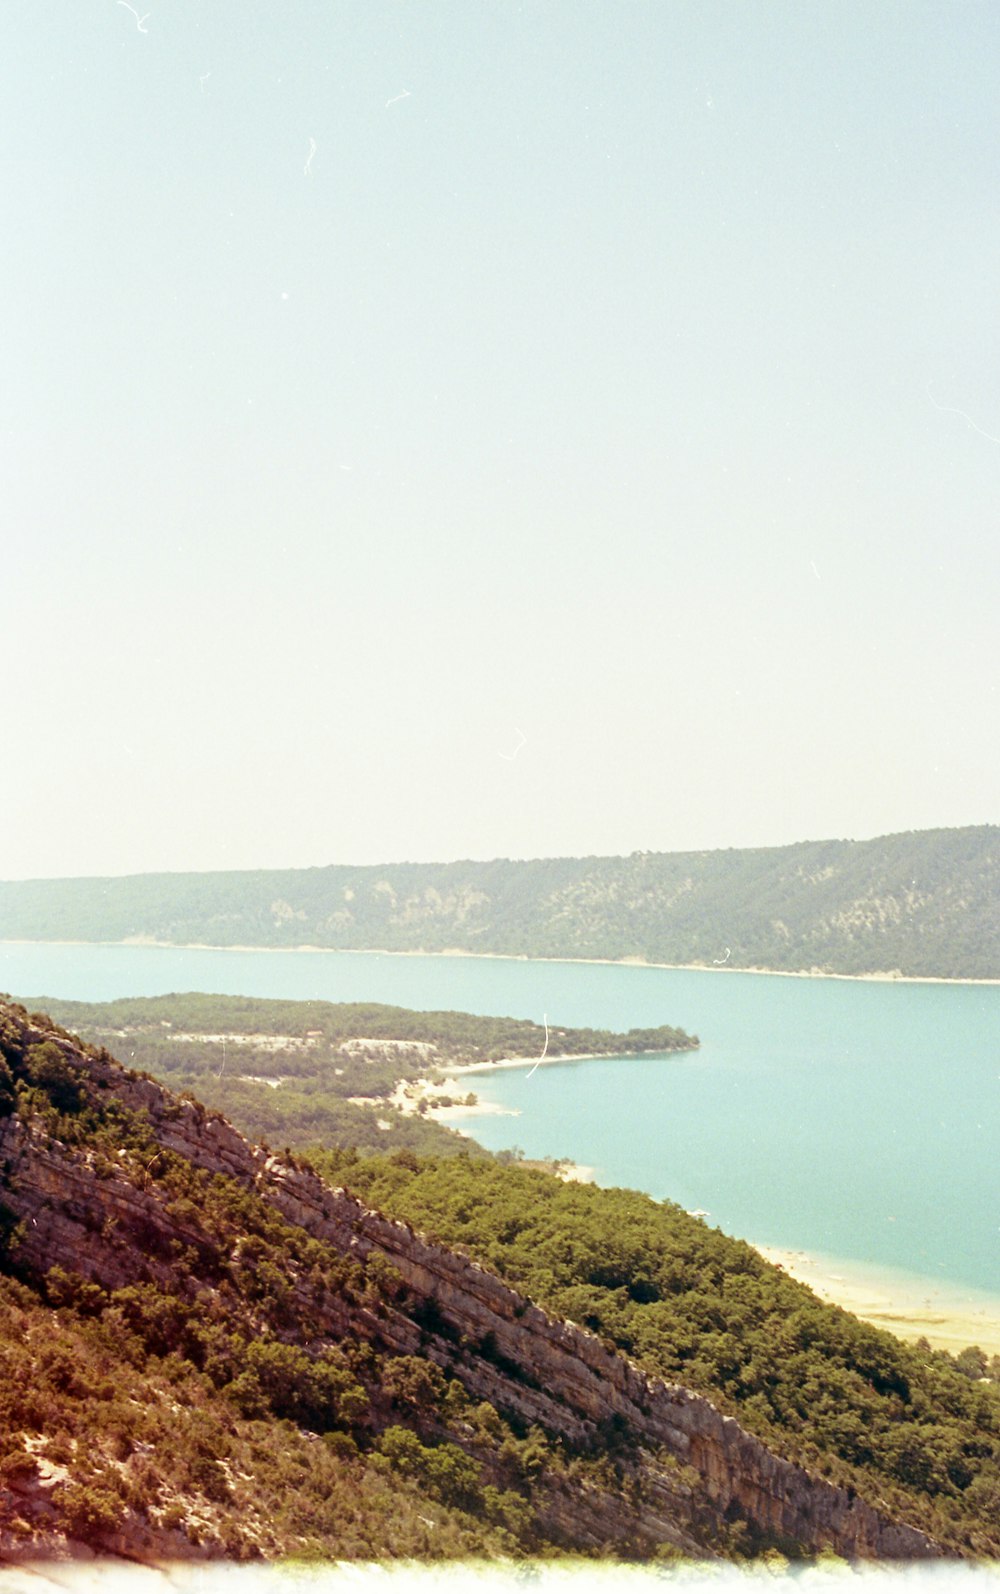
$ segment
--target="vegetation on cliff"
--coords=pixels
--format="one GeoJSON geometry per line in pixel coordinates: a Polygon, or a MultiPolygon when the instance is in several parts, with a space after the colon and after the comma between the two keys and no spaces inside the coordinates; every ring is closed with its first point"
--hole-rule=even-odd
{"type": "MultiPolygon", "coordinates": [[[[0,1560],[53,1553],[69,1538],[105,1550],[158,1558],[204,1552],[238,1558],[287,1554],[367,1558],[520,1555],[562,1549],[629,1551],[628,1535],[608,1544],[547,1525],[551,1489],[583,1490],[628,1514],[625,1475],[605,1446],[573,1453],[528,1424],[512,1421],[445,1374],[427,1354],[396,1354],[391,1335],[407,1328],[415,1344],[433,1340],[434,1310],[411,1294],[380,1251],[346,1255],[281,1216],[267,1199],[235,1178],[210,1172],[164,1146],[147,1112],[131,1109],[87,1070],[88,1055],[107,1067],[106,1053],[74,1053],[60,1032],[7,1004],[0,1007],[0,1140],[4,1156],[0,1226],[0,1560]],[[26,1159],[55,1160],[76,1183],[64,1209],[94,1242],[78,1244],[76,1268],[34,1263],[18,1208],[26,1159]]],[[[211,1143],[211,1116],[188,1104],[211,1143]]],[[[707,1520],[705,1546],[727,1541],[707,1520]]],[[[162,1097],[168,1122],[183,1108],[162,1097]]]]}
{"type": "MultiPolygon", "coordinates": [[[[836,1524],[857,1499],[963,1553],[1000,1553],[1000,1390],[943,1356],[908,1348],[817,1300],[756,1255],[669,1206],[631,1193],[576,1186],[482,1157],[361,1157],[350,1149],[315,1154],[326,1182],[292,1157],[265,1157],[199,1104],[181,1099],[13,1005],[0,1007],[0,1555],[36,1554],[72,1538],[132,1554],[521,1555],[570,1548],[614,1554],[742,1553],[838,1542],[836,1524]],[[844,1485],[827,1528],[807,1474],[800,1474],[802,1539],[783,1537],[754,1515],[755,1484],[735,1481],[724,1511],[715,1501],[722,1451],[701,1471],[642,1436],[661,1395],[621,1361],[620,1350],[665,1379],[705,1392],[769,1447],[844,1485]],[[606,1345],[543,1318],[528,1297],[599,1335],[606,1345]],[[440,1237],[451,1249],[429,1249],[408,1224],[440,1237]],[[506,1275],[521,1293],[507,1296],[491,1273],[506,1275]],[[553,1373],[532,1371],[544,1345],[553,1373]],[[462,1251],[479,1256],[490,1274],[461,1261],[462,1251]],[[617,1417],[627,1386],[633,1419],[617,1417]]],[[[770,1511],[776,1482],[760,1498],[770,1511]]]]}
{"type": "MultiPolygon", "coordinates": [[[[528,1510],[521,1494],[486,1496],[479,1469],[441,1444],[426,1444],[410,1429],[425,1475],[393,1466],[392,1438],[355,1443],[354,1428],[370,1404],[363,1386],[333,1365],[353,1401],[342,1416],[322,1401],[324,1367],[286,1354],[279,1340],[260,1339],[240,1384],[203,1364],[192,1304],[183,1295],[107,1292],[55,1273],[33,1285],[0,1276],[0,1561],[59,1553],[67,1542],[141,1558],[164,1559],[206,1554],[238,1559],[291,1555],[365,1559],[518,1553],[516,1539],[503,1524],[509,1517],[520,1527],[528,1510]]],[[[238,1335],[228,1336],[231,1353],[238,1349],[238,1335]]]]}
{"type": "Polygon", "coordinates": [[[219,1110],[249,1138],[282,1146],[345,1145],[372,1151],[406,1147],[423,1152],[483,1151],[430,1116],[400,1111],[385,1100],[399,1082],[419,1077],[440,1078],[450,1069],[507,1058],[578,1055],[628,1055],[675,1052],[697,1046],[698,1040],[671,1026],[620,1032],[552,1026],[548,1031],[531,1021],[447,1012],[420,1012],[379,1004],[271,1000],[195,994],[89,1003],[44,999],[46,1011],[87,1040],[107,1047],[128,1062],[219,1110]]]}
{"type": "Polygon", "coordinates": [[[957,978],[1000,978],[996,909],[1000,880],[1000,827],[983,826],[901,833],[864,841],[811,841],[783,847],[684,853],[635,853],[628,857],[410,864],[0,883],[0,936],[13,939],[152,940],[172,943],[290,947],[308,944],[339,949],[446,950],[556,958],[638,958],[668,964],[821,971],[851,975],[876,972],[957,978]]]}
{"type": "Polygon", "coordinates": [[[858,1491],[887,1499],[941,1542],[974,1547],[981,1554],[1000,1554],[1000,1366],[973,1352],[958,1358],[907,1344],[822,1301],[744,1243],[710,1229],[670,1202],[659,1203],[638,1192],[562,1182],[539,1170],[460,1157],[416,1159],[405,1153],[368,1160],[342,1150],[315,1153],[315,1165],[332,1180],[345,1183],[364,1200],[471,1254],[549,1310],[590,1328],[665,1379],[705,1393],[778,1450],[858,1491]]]}

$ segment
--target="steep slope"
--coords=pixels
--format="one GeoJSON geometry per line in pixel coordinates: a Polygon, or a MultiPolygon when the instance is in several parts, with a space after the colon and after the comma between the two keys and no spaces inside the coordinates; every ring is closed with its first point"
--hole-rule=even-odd
{"type": "Polygon", "coordinates": [[[933,1536],[994,1555],[1000,1546],[1000,1360],[968,1348],[956,1360],[922,1342],[912,1345],[821,1302],[811,1291],[767,1263],[754,1248],[694,1219],[677,1206],[633,1191],[560,1181],[525,1165],[450,1157],[360,1156],[349,1150],[315,1152],[319,1171],[333,1183],[347,1182],[364,1202],[466,1251],[552,1314],[586,1325],[663,1380],[699,1391],[775,1450],[874,1500],[881,1496],[933,1536]]]}
{"type": "Polygon", "coordinates": [[[1000,828],[985,826],[904,833],[865,841],[806,842],[787,847],[669,854],[637,853],[629,857],[417,864],[185,875],[153,875],[108,879],[0,883],[0,938],[118,940],[137,938],[180,944],[279,946],[314,945],[339,949],[446,950],[570,958],[640,958],[663,963],[855,974],[878,972],[958,978],[1000,979],[1000,828]]]}
{"type": "MultiPolygon", "coordinates": [[[[482,1266],[369,1208],[307,1167],[249,1146],[226,1121],[57,1032],[46,1022],[5,1003],[0,1008],[0,1140],[7,1263],[27,1285],[129,1335],[148,1353],[183,1355],[209,1391],[219,1391],[247,1421],[270,1414],[307,1429],[342,1434],[358,1454],[372,1452],[403,1477],[431,1483],[472,1521],[492,1518],[515,1547],[555,1545],[649,1556],[665,1544],[690,1553],[766,1544],[881,1558],[933,1556],[934,1542],[870,1502],[775,1454],[705,1398],[648,1374],[592,1333],[549,1316],[482,1266]]],[[[22,1401],[9,1455],[28,1454],[46,1435],[30,1434],[22,1401]]],[[[142,1488],[132,1479],[129,1511],[143,1519],[142,1488]]]]}

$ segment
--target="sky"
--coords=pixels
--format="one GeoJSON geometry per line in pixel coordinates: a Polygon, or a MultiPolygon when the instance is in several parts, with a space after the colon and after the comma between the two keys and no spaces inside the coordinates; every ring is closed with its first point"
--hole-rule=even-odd
{"type": "Polygon", "coordinates": [[[110,0],[7,0],[0,13],[4,246],[0,254],[0,695],[6,756],[0,784],[0,878],[743,847],[997,821],[1000,814],[997,620],[1000,482],[1000,10],[991,1],[611,0],[110,0]]]}

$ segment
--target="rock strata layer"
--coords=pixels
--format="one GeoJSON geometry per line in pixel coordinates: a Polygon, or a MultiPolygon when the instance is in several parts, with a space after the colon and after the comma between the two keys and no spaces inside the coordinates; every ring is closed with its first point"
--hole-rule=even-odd
{"type": "MultiPolygon", "coordinates": [[[[408,1303],[374,1312],[337,1296],[302,1300],[328,1339],[357,1335],[398,1353],[426,1355],[459,1378],[471,1395],[578,1445],[609,1433],[629,1436],[635,1483],[626,1521],[619,1500],[613,1523],[599,1490],[567,1497],[554,1482],[547,1495],[548,1527],[570,1545],[628,1541],[643,1552],[665,1541],[693,1554],[705,1543],[705,1524],[738,1521],[814,1552],[827,1547],[845,1557],[888,1560],[927,1558],[940,1552],[931,1539],[851,1493],[775,1454],[704,1397],[651,1376],[589,1331],[550,1316],[477,1263],[360,1204],[347,1190],[330,1188],[312,1171],[251,1146],[220,1116],[172,1095],[153,1081],[57,1037],[68,1062],[87,1073],[97,1097],[111,1095],[147,1119],[160,1146],[256,1192],[289,1222],[348,1256],[382,1252],[407,1285],[408,1303]]],[[[56,1264],[113,1289],[144,1278],[166,1285],[173,1273],[170,1241],[197,1251],[200,1233],[169,1212],[154,1176],[142,1188],[123,1170],[98,1164],[93,1153],[56,1142],[14,1115],[0,1121],[0,1160],[5,1170],[3,1198],[23,1224],[17,1261],[40,1274],[56,1264]]],[[[28,1024],[25,1043],[52,1041],[51,1031],[28,1024]]]]}

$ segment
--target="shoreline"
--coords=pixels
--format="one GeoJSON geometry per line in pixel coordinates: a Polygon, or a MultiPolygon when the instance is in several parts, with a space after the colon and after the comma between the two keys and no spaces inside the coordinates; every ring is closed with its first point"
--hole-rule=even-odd
{"type": "Polygon", "coordinates": [[[935,1350],[948,1350],[952,1355],[977,1344],[987,1356],[1000,1356],[1000,1297],[955,1281],[926,1278],[889,1267],[750,1241],[756,1251],[795,1280],[808,1286],[826,1304],[838,1305],[860,1319],[910,1344],[923,1336],[935,1350]]]}
{"type": "Polygon", "coordinates": [[[487,960],[669,970],[681,972],[693,972],[902,984],[927,984],[993,986],[1000,985],[1000,977],[909,975],[894,971],[879,971],[855,974],[846,974],[816,969],[790,970],[728,964],[679,964],[655,962],[631,955],[616,959],[487,952],[476,952],[460,948],[429,949],[337,948],[305,943],[292,946],[268,946],[237,944],[225,946],[207,943],[174,943],[139,937],[113,941],[72,939],[0,938],[0,953],[4,946],[130,947],[183,951],[204,951],[237,953],[296,953],[395,957],[462,958],[487,960]]]}
{"type": "MultiPolygon", "coordinates": [[[[420,1113],[421,1104],[426,1104],[424,1116],[432,1121],[452,1126],[468,1118],[503,1116],[520,1117],[520,1109],[506,1107],[489,1101],[479,1100],[474,1105],[459,1101],[447,1106],[436,1106],[435,1096],[451,1096],[461,1090],[460,1075],[497,1066],[520,1066],[533,1060],[527,1059],[513,1059],[494,1064],[476,1064],[450,1069],[446,1078],[435,1082],[425,1077],[399,1081],[390,1096],[382,1099],[385,1105],[391,1106],[407,1117],[420,1113]]],[[[524,1158],[524,1166],[547,1167],[565,1182],[594,1183],[597,1168],[562,1157],[551,1164],[538,1159],[524,1158]]],[[[470,1131],[458,1129],[457,1133],[479,1145],[470,1131]]]]}
{"type": "MultiPolygon", "coordinates": [[[[956,1354],[976,1345],[988,1356],[1000,1356],[1000,1296],[951,1280],[940,1280],[887,1266],[747,1240],[763,1258],[809,1288],[824,1304],[839,1306],[861,1320],[911,1344],[923,1337],[933,1349],[956,1354]]],[[[443,1080],[418,1079],[400,1082],[388,1103],[407,1114],[418,1112],[423,1101],[427,1118],[455,1127],[456,1131],[475,1141],[474,1127],[466,1122],[477,1117],[520,1116],[519,1110],[480,1098],[474,1106],[459,1102],[449,1107],[435,1107],[434,1096],[461,1094],[461,1080],[506,1068],[543,1066],[564,1061],[594,1060],[588,1056],[570,1058],[508,1059],[451,1067],[443,1080]]],[[[596,1183],[597,1169],[566,1159],[555,1172],[566,1181],[596,1183]]]]}
{"type": "MultiPolygon", "coordinates": [[[[446,1106],[438,1105],[436,1098],[465,1094],[461,1081],[472,1075],[488,1074],[503,1069],[540,1067],[578,1061],[617,1060],[620,1055],[629,1056],[633,1054],[604,1053],[556,1054],[549,1056],[507,1058],[475,1062],[441,1065],[437,1071],[446,1077],[435,1079],[425,1075],[400,1079],[389,1096],[377,1100],[391,1106],[408,1116],[419,1113],[423,1104],[429,1116],[440,1122],[451,1123],[467,1118],[490,1116],[520,1116],[520,1109],[478,1098],[475,1104],[459,1101],[446,1106]]],[[[666,1056],[670,1053],[649,1052],[634,1054],[638,1056],[666,1056]]]]}
{"type": "Polygon", "coordinates": [[[633,1058],[664,1057],[687,1054],[699,1051],[701,1047],[692,1046],[659,1050],[655,1049],[636,1052],[610,1052],[566,1054],[558,1053],[528,1057],[514,1057],[460,1064],[449,1065],[448,1072],[455,1076],[489,1073],[499,1070],[524,1067],[531,1068],[579,1061],[616,1060],[628,1060],[633,1058]]]}
{"type": "MultiPolygon", "coordinates": [[[[832,1258],[792,1248],[751,1242],[762,1256],[811,1289],[825,1303],[837,1305],[905,1342],[924,1337],[933,1348],[956,1353],[976,1344],[988,1356],[1000,1356],[1000,1298],[953,1281],[928,1278],[851,1259],[832,1258]]],[[[514,954],[468,952],[462,949],[389,951],[377,948],[211,946],[203,943],[174,943],[135,939],[119,941],[0,939],[0,957],[5,946],[144,947],[175,951],[200,950],[240,953],[310,952],[408,957],[442,957],[669,969],[687,972],[714,972],[915,984],[998,985],[1000,979],[906,976],[887,972],[847,975],[816,971],[650,963],[642,959],[531,958],[514,954]]],[[[487,1074],[503,1068],[530,1068],[577,1061],[592,1061],[609,1054],[568,1054],[482,1061],[442,1068],[444,1080],[412,1079],[397,1087],[388,1102],[406,1112],[417,1113],[422,1100],[430,1120],[455,1125],[456,1132],[476,1136],[458,1122],[502,1114],[516,1117],[518,1112],[487,1100],[436,1108],[433,1096],[465,1094],[459,1082],[472,1074],[487,1074]],[[406,1102],[395,1099],[408,1087],[411,1093],[406,1102]]],[[[593,1182],[596,1170],[567,1161],[560,1177],[593,1182]]]]}
{"type": "MultiPolygon", "coordinates": [[[[911,1344],[924,1337],[933,1349],[955,1354],[976,1345],[988,1356],[1000,1356],[1000,1297],[952,1280],[938,1280],[887,1266],[747,1240],[764,1259],[810,1289],[824,1304],[838,1306],[865,1322],[911,1344]]],[[[435,1106],[435,1097],[461,1095],[463,1078],[504,1068],[542,1066],[563,1061],[593,1059],[556,1057],[537,1059],[508,1059],[450,1067],[444,1080],[418,1079],[401,1081],[386,1102],[408,1116],[423,1109],[427,1119],[448,1125],[475,1141],[474,1127],[466,1122],[479,1117],[520,1116],[520,1110],[480,1098],[474,1106],[460,1101],[445,1107],[435,1106]]],[[[555,1174],[567,1182],[595,1183],[597,1169],[562,1158],[555,1174]]]]}

